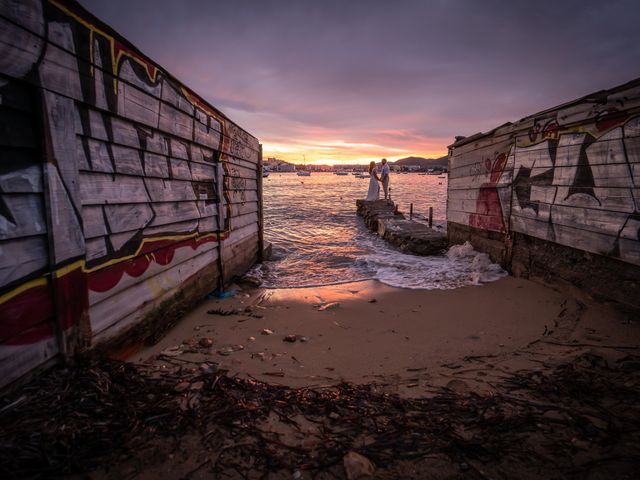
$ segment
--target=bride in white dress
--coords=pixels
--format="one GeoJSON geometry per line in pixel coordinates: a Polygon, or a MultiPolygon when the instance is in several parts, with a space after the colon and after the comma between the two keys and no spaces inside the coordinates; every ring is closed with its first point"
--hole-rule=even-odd
{"type": "Polygon", "coordinates": [[[380,188],[379,183],[380,179],[377,174],[376,165],[374,161],[370,161],[369,170],[370,179],[368,192],[367,196],[365,200],[370,201],[378,200],[379,198],[380,188]]]}

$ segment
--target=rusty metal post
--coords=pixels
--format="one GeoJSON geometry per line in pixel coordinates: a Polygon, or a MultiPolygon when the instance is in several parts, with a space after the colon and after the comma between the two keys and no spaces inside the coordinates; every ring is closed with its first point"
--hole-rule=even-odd
{"type": "Polygon", "coordinates": [[[413,203],[411,203],[410,206],[409,219],[412,220],[413,214],[413,203]]]}
{"type": "Polygon", "coordinates": [[[433,207],[429,207],[428,216],[428,224],[429,228],[432,228],[433,220],[433,207]]]}

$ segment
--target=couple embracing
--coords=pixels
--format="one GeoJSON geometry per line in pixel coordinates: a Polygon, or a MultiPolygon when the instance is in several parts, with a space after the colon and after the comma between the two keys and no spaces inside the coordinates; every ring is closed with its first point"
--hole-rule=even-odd
{"type": "Polygon", "coordinates": [[[378,177],[378,171],[376,167],[376,163],[373,161],[370,162],[369,169],[370,180],[368,193],[366,199],[368,201],[378,200],[380,193],[380,187],[378,183],[381,182],[384,190],[384,198],[388,199],[389,174],[390,170],[385,157],[381,161],[380,174],[378,177]]]}

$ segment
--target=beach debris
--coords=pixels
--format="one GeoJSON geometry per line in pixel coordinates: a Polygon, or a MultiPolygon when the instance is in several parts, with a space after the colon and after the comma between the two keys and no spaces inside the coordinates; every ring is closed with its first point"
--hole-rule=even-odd
{"type": "Polygon", "coordinates": [[[299,339],[300,342],[305,343],[309,341],[309,337],[305,336],[300,336],[299,339]]]}
{"type": "Polygon", "coordinates": [[[248,341],[252,342],[256,340],[256,337],[252,336],[251,336],[247,338],[247,342],[248,341]]]}
{"type": "MultiPolygon", "coordinates": [[[[79,358],[72,368],[54,367],[30,383],[0,398],[0,429],[3,438],[0,453],[0,478],[54,478],[80,476],[107,470],[112,478],[125,477],[124,472],[149,460],[148,451],[140,447],[141,438],[164,449],[191,437],[197,442],[198,452],[187,452],[196,469],[184,478],[235,478],[240,471],[245,478],[286,478],[300,470],[305,478],[350,478],[344,460],[357,458],[366,468],[368,464],[350,453],[356,453],[372,464],[362,475],[381,474],[381,478],[406,478],[407,468],[421,467],[425,458],[443,459],[442,471],[457,474],[467,465],[474,478],[495,478],[498,470],[501,478],[521,478],[523,471],[535,471],[540,478],[610,478],[604,472],[617,472],[619,478],[635,478],[638,464],[640,420],[636,412],[640,399],[640,367],[636,350],[609,360],[592,352],[565,358],[548,367],[523,370],[496,379],[491,391],[457,392],[419,382],[430,394],[422,397],[402,397],[377,384],[352,384],[321,376],[308,376],[316,381],[328,380],[327,384],[294,388],[227,374],[223,369],[211,374],[184,359],[168,357],[154,363],[135,364],[103,358],[79,358]]],[[[264,373],[264,378],[287,376],[277,367],[264,373]]],[[[162,458],[150,466],[159,469],[167,466],[162,458]]]]}
{"type": "Polygon", "coordinates": [[[200,338],[198,342],[198,345],[202,347],[210,347],[213,345],[213,341],[211,338],[203,337],[205,338],[200,338]]]}
{"type": "Polygon", "coordinates": [[[266,328],[264,328],[261,332],[262,335],[271,335],[275,332],[273,330],[266,328]]]}
{"type": "Polygon", "coordinates": [[[297,470],[292,475],[294,480],[298,480],[302,478],[302,474],[301,471],[297,470]]]}
{"type": "Polygon", "coordinates": [[[251,354],[251,358],[259,358],[261,361],[265,361],[265,353],[263,352],[256,352],[258,353],[253,353],[251,354]]]}
{"type": "Polygon", "coordinates": [[[217,350],[218,355],[227,356],[244,349],[244,346],[240,344],[237,344],[233,345],[228,345],[224,346],[217,350]]]}
{"type": "Polygon", "coordinates": [[[353,451],[349,451],[343,458],[343,463],[346,474],[348,480],[355,480],[364,477],[372,477],[375,471],[375,467],[371,461],[368,458],[353,451]]]}
{"type": "Polygon", "coordinates": [[[466,393],[470,391],[469,385],[464,381],[459,379],[453,379],[447,383],[446,388],[447,388],[453,392],[458,393],[466,393]]]}
{"type": "Polygon", "coordinates": [[[297,335],[293,334],[288,334],[290,335],[286,335],[283,339],[283,342],[287,342],[292,343],[296,342],[298,338],[297,335]]]}
{"type": "Polygon", "coordinates": [[[334,309],[338,308],[341,304],[338,302],[330,302],[323,304],[319,305],[317,309],[318,311],[322,311],[334,309]]]}
{"type": "Polygon", "coordinates": [[[203,374],[210,374],[215,373],[218,369],[217,365],[215,364],[203,363],[199,366],[200,370],[203,374]]]}
{"type": "Polygon", "coordinates": [[[371,299],[367,302],[370,303],[376,303],[377,301],[378,300],[374,298],[372,299],[371,299]]]}
{"type": "Polygon", "coordinates": [[[174,389],[177,392],[182,392],[188,389],[190,385],[190,383],[186,381],[181,382],[177,383],[174,389]]]}
{"type": "Polygon", "coordinates": [[[241,313],[241,311],[237,309],[230,309],[226,310],[221,308],[216,308],[218,309],[212,309],[207,311],[207,314],[214,315],[224,316],[228,316],[235,315],[241,313]]]}
{"type": "Polygon", "coordinates": [[[338,322],[337,321],[333,321],[333,324],[339,327],[344,329],[348,329],[349,328],[342,325],[338,322]]]}
{"type": "Polygon", "coordinates": [[[174,346],[160,352],[161,357],[162,356],[171,357],[175,357],[180,355],[184,352],[180,346],[174,346]]]}

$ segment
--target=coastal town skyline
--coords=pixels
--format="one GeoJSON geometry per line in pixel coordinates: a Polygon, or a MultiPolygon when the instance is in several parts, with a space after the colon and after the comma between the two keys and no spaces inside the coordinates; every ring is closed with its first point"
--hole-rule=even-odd
{"type": "Polygon", "coordinates": [[[634,26],[640,7],[631,1],[620,0],[606,3],[569,1],[544,4],[457,1],[453,2],[335,2],[281,1],[223,4],[215,2],[154,2],[151,10],[147,1],[111,1],[81,0],[82,4],[138,45],[140,49],[261,140],[265,157],[274,156],[292,163],[323,164],[364,164],[387,156],[391,161],[410,156],[437,158],[443,156],[456,135],[468,136],[601,89],[612,87],[640,75],[636,60],[640,52],[640,34],[634,26]]]}

